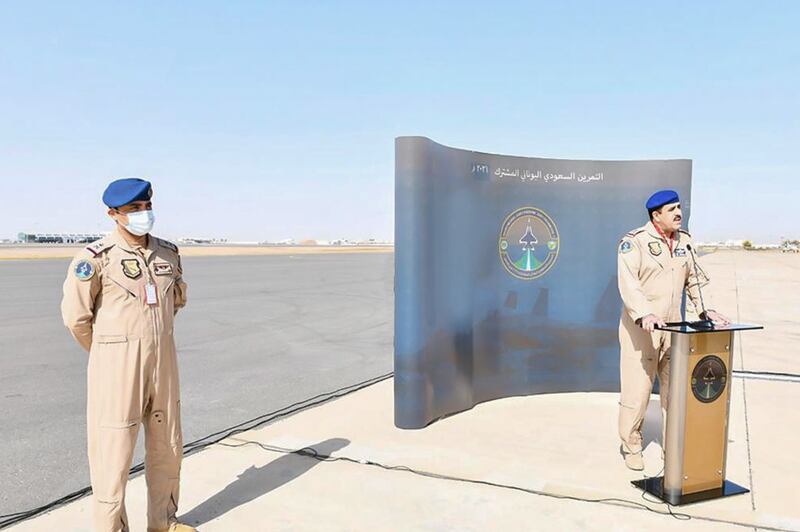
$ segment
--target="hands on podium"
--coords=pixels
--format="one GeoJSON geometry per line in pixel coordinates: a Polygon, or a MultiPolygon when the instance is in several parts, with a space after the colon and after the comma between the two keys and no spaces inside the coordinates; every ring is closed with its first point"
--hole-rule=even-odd
{"type": "Polygon", "coordinates": [[[730,319],[714,310],[710,310],[710,309],[705,312],[705,319],[711,320],[715,324],[713,325],[724,327],[731,324],[730,319]]]}
{"type": "Polygon", "coordinates": [[[653,314],[648,314],[640,319],[639,324],[645,330],[652,333],[655,329],[656,326],[661,327],[666,327],[667,325],[666,321],[653,314]]]}

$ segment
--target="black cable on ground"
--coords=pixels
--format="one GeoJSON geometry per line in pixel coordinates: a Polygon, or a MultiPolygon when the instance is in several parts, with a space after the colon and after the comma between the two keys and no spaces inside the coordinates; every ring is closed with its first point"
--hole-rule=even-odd
{"type": "Polygon", "coordinates": [[[305,409],[313,407],[373,385],[392,377],[394,373],[390,372],[385,374],[351,385],[330,392],[326,392],[310,398],[294,403],[283,408],[257,417],[204,437],[184,445],[184,456],[188,455],[234,435],[256,428],[264,424],[293,414],[305,409]]]}
{"type": "Polygon", "coordinates": [[[739,370],[732,370],[733,376],[736,376],[744,378],[751,377],[764,377],[770,380],[779,380],[784,379],[789,380],[796,379],[800,379],[800,374],[796,373],[761,371],[739,370]]]}
{"type": "MultiPolygon", "coordinates": [[[[608,498],[592,499],[574,496],[559,494],[512,485],[483,480],[465,478],[413,469],[407,466],[399,465],[392,466],[365,459],[358,459],[342,456],[334,456],[322,454],[312,447],[305,447],[301,449],[288,449],[267,445],[257,441],[237,439],[240,443],[236,444],[226,443],[219,443],[220,446],[237,448],[249,445],[255,445],[266,451],[284,454],[294,454],[314,459],[323,462],[335,462],[340,461],[360,465],[379,468],[384,470],[405,472],[428,478],[480,485],[516,491],[557,499],[588,503],[597,503],[639,510],[643,510],[664,516],[668,515],[676,519],[687,521],[692,519],[733,525],[753,529],[754,525],[741,522],[702,516],[693,516],[686,514],[672,512],[672,505],[661,501],[657,501],[667,506],[667,512],[659,511],[639,502],[618,498],[608,498]]],[[[781,532],[787,530],[773,527],[758,525],[757,529],[781,532]]]]}
{"type": "MultiPolygon", "coordinates": [[[[232,436],[258,427],[270,422],[341,397],[378,383],[393,376],[393,371],[389,373],[318,395],[259,416],[196,440],[184,445],[184,457],[192,454],[232,436]]],[[[633,505],[661,515],[670,515],[679,519],[693,518],[685,514],[673,513],[668,503],[668,513],[658,511],[637,502],[614,498],[600,499],[586,499],[560,495],[509,485],[498,484],[487,481],[464,479],[414,470],[405,466],[387,466],[374,462],[367,461],[366,465],[380,467],[384,469],[405,471],[432,478],[465,482],[521,491],[543,496],[586,502],[603,503],[626,507],[633,505]]],[[[61,506],[75,501],[91,493],[91,487],[87,486],[37,508],[4,515],[0,515],[0,529],[6,528],[61,506]]],[[[131,468],[129,474],[133,476],[144,470],[144,463],[138,463],[131,468]]],[[[741,523],[707,518],[693,517],[699,519],[751,527],[741,523]]],[[[749,373],[792,377],[800,375],[765,372],[747,372],[749,373]]],[[[362,463],[351,459],[328,457],[333,461],[341,460],[362,463]]],[[[299,455],[301,450],[297,451],[286,450],[274,452],[294,452],[299,455]]],[[[765,530],[782,530],[780,529],[758,526],[765,530]]],[[[316,455],[323,456],[309,447],[316,455]]],[[[259,442],[247,442],[262,446],[259,442]]]]}
{"type": "MultiPolygon", "coordinates": [[[[184,445],[184,456],[194,453],[236,434],[253,429],[270,422],[344,396],[360,390],[392,377],[393,372],[382,375],[309,398],[292,404],[266,414],[261,415],[218,432],[209,435],[184,445]]],[[[76,501],[92,492],[91,487],[87,486],[37,508],[4,515],[0,515],[0,529],[6,528],[66,504],[76,501]]],[[[132,476],[144,470],[144,463],[139,463],[130,468],[129,475],[132,476]]]]}

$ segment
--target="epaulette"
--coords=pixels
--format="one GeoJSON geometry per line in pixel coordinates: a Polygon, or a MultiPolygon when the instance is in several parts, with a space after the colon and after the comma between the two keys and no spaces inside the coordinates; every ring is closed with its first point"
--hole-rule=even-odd
{"type": "Polygon", "coordinates": [[[691,237],[691,235],[688,231],[681,229],[677,230],[681,233],[685,234],[690,237],[691,237]]]}
{"type": "Polygon", "coordinates": [[[644,232],[644,229],[641,229],[637,230],[626,233],[623,239],[627,237],[632,237],[644,232]]]}
{"type": "Polygon", "coordinates": [[[171,250],[177,254],[179,251],[177,245],[173,244],[173,243],[163,239],[159,238],[157,238],[158,243],[164,247],[165,247],[171,250]]]}
{"type": "Polygon", "coordinates": [[[113,247],[115,243],[111,241],[103,239],[99,239],[101,240],[96,241],[89,245],[84,248],[89,251],[96,257],[101,253],[113,247]]]}

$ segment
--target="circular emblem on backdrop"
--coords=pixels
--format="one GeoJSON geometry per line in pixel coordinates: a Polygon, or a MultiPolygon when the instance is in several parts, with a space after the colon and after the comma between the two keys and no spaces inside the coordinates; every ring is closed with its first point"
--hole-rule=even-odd
{"type": "Polygon", "coordinates": [[[719,357],[713,355],[709,355],[702,358],[695,367],[692,373],[691,386],[693,394],[697,400],[706,403],[710,403],[716,400],[724,391],[727,379],[727,369],[724,363],[719,357]]]}
{"type": "Polygon", "coordinates": [[[498,242],[500,259],[506,271],[518,279],[527,280],[537,279],[547,273],[553,266],[559,254],[560,244],[558,230],[552,218],[539,208],[533,207],[523,207],[514,211],[506,217],[502,225],[498,242]]]}

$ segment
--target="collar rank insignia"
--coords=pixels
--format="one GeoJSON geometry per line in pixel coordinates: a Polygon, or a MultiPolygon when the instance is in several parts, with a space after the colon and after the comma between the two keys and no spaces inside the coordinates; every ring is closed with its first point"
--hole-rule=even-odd
{"type": "Polygon", "coordinates": [[[660,242],[649,242],[648,245],[650,253],[654,256],[659,256],[662,252],[662,250],[660,242]]]}
{"type": "Polygon", "coordinates": [[[134,259],[123,259],[121,262],[123,273],[128,277],[132,279],[137,279],[142,276],[142,271],[140,266],[138,260],[134,259]]]}
{"type": "Polygon", "coordinates": [[[173,273],[172,264],[168,263],[154,263],[154,271],[155,275],[170,275],[173,273]]]}

